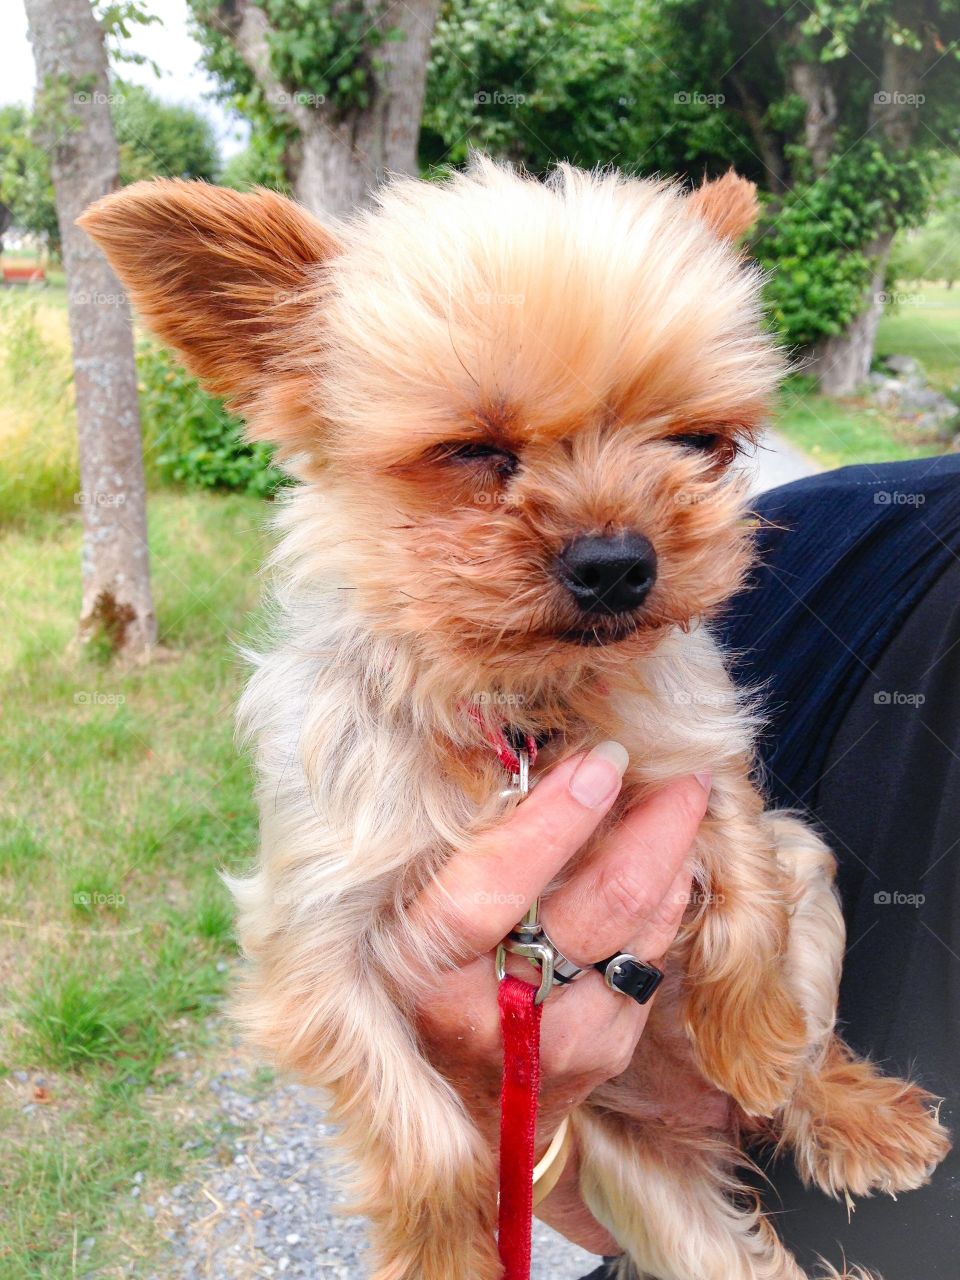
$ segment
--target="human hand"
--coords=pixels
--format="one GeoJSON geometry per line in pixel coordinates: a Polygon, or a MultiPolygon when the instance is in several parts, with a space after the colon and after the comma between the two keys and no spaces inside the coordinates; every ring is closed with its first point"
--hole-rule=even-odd
{"type": "MultiPolygon", "coordinates": [[[[619,744],[607,743],[555,767],[507,819],[478,838],[470,848],[452,857],[412,906],[413,924],[462,939],[467,958],[460,966],[433,974],[417,1003],[418,1030],[428,1055],[457,1088],[492,1148],[496,1149],[501,1051],[494,958],[495,946],[592,835],[617,798],[628,756],[619,744]]],[[[628,814],[605,834],[590,859],[542,903],[541,919],[551,939],[571,961],[585,966],[624,949],[655,965],[673,943],[688,899],[691,880],[686,858],[706,808],[710,780],[687,777],[673,783],[628,814]]],[[[623,1072],[632,1057],[650,1009],[609,989],[596,971],[554,991],[544,1004],[541,1026],[541,1088],[537,1138],[541,1152],[564,1117],[601,1083],[623,1072]]],[[[537,979],[526,961],[511,958],[510,970],[530,982],[537,979]]]]}

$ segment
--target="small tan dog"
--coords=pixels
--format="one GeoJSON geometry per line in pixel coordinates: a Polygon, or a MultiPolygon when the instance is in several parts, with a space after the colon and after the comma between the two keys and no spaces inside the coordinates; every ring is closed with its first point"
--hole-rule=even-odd
{"type": "Polygon", "coordinates": [[[756,214],[754,188],[731,174],[688,195],[677,185],[562,169],[545,185],[487,163],[440,185],[398,180],[350,224],[329,229],[282,197],[173,181],[138,184],[97,203],[81,222],[104,249],[146,321],[215,392],[226,395],[301,482],[282,507],[276,648],[259,661],[240,718],[255,747],[263,830],[260,869],[236,885],[241,941],[253,967],[243,1011],[255,1038],[278,1063],[325,1087],[373,1224],[382,1280],[492,1280],[500,1274],[493,1236],[495,1169],[459,1097],[420,1051],[411,1016],[420,968],[451,961],[436,939],[411,938],[403,907],[446,859],[503,815],[505,774],[490,744],[505,727],[544,739],[537,770],[608,737],[622,741],[631,756],[618,814],[680,775],[712,770],[713,796],[696,845],[698,893],[665,966],[668,973],[631,1066],[576,1112],[584,1196],[641,1272],[666,1280],[798,1280],[803,1274],[749,1198],[735,1195],[740,1142],[760,1135],[792,1150],[803,1177],[837,1197],[920,1187],[949,1147],[928,1095],[859,1061],[833,1032],[844,932],[832,885],[833,857],[793,816],[767,813],[751,781],[753,717],[737,698],[704,620],[738,587],[750,556],[743,483],[729,462],[764,420],[782,361],[760,324],[757,275],[734,247],[756,214]],[[706,1081],[732,1099],[730,1128],[675,1107],[676,1081],[706,1081]]]}

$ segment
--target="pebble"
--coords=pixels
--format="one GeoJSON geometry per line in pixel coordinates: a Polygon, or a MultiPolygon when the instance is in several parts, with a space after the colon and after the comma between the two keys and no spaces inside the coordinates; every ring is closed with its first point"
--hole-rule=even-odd
{"type": "MultiPolygon", "coordinates": [[[[168,1217],[169,1270],[162,1273],[180,1280],[238,1280],[281,1275],[306,1280],[365,1280],[371,1269],[364,1256],[366,1237],[362,1220],[342,1214],[344,1195],[331,1176],[334,1157],[320,1139],[329,1132],[315,1092],[281,1080],[265,1084],[255,1065],[229,1064],[206,1082],[198,1072],[197,1094],[205,1092],[215,1105],[216,1118],[206,1135],[211,1154],[187,1166],[192,1180],[174,1185],[155,1199],[168,1217]]],[[[596,1268],[598,1259],[570,1245],[540,1223],[535,1223],[533,1280],[578,1280],[596,1268]]],[[[186,1151],[202,1145],[193,1140],[182,1145],[186,1151]]]]}

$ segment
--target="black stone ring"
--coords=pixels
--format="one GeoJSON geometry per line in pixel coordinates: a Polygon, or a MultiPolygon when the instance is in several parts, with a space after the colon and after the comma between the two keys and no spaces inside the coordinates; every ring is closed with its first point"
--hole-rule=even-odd
{"type": "Polygon", "coordinates": [[[664,978],[664,973],[654,966],[641,960],[629,953],[619,953],[592,966],[602,974],[609,989],[631,997],[639,1004],[645,1004],[652,996],[664,978]]]}

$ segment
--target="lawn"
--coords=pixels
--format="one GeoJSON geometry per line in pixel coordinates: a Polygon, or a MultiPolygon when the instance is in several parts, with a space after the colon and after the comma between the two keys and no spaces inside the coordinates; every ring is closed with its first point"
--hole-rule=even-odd
{"type": "Polygon", "coordinates": [[[789,440],[825,468],[840,466],[867,461],[880,462],[932,455],[944,450],[944,442],[934,437],[917,439],[911,432],[910,426],[887,415],[865,398],[840,399],[818,395],[812,389],[808,379],[798,377],[788,381],[782,391],[774,425],[789,440]]]}
{"type": "Polygon", "coordinates": [[[902,291],[902,301],[884,315],[878,334],[877,355],[910,354],[921,362],[932,385],[946,392],[960,390],[960,288],[950,289],[920,283],[902,291]]]}
{"type": "Polygon", "coordinates": [[[83,1274],[130,1277],[158,1243],[137,1191],[178,1180],[185,1163],[204,1151],[204,1133],[178,1116],[187,1068],[211,1038],[210,1017],[221,1005],[233,953],[230,904],[216,871],[248,865],[257,838],[249,772],[232,741],[232,709],[243,671],[233,647],[256,611],[265,503],[235,496],[162,492],[150,495],[150,526],[154,595],[168,661],[122,674],[72,643],[79,601],[79,512],[34,514],[3,534],[0,582],[4,624],[0,637],[4,732],[0,748],[0,879],[4,901],[0,923],[0,981],[5,992],[0,1050],[0,1109],[7,1150],[0,1171],[0,1274],[7,1280],[59,1279],[77,1274],[78,1250],[83,1274]]]}
{"type": "MultiPolygon", "coordinates": [[[[836,399],[815,394],[807,378],[794,378],[785,387],[775,425],[794,444],[826,467],[866,461],[889,461],[943,452],[948,443],[935,437],[919,438],[910,425],[882,412],[866,398],[836,399]]],[[[951,393],[960,392],[960,291],[919,284],[901,292],[902,301],[886,310],[878,329],[877,357],[893,354],[910,355],[920,362],[934,388],[951,393]]]]}

